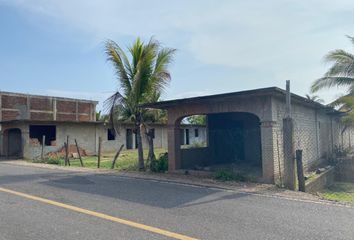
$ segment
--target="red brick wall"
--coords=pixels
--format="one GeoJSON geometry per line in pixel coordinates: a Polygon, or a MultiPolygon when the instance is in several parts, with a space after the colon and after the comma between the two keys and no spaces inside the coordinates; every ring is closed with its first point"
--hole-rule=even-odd
{"type": "Polygon", "coordinates": [[[43,113],[31,112],[30,116],[31,120],[44,120],[42,121],[49,120],[53,120],[53,114],[49,113],[43,113]]]}
{"type": "MultiPolygon", "coordinates": [[[[92,108],[92,115],[95,114],[94,110],[95,105],[91,103],[87,102],[82,102],[74,100],[70,100],[56,99],[56,108],[57,114],[56,119],[59,121],[76,121],[76,110],[78,110],[79,116],[79,121],[90,121],[95,118],[89,116],[92,108]],[[61,114],[63,113],[70,113],[68,114],[61,114]]],[[[28,96],[22,95],[8,94],[4,93],[1,95],[2,119],[4,121],[20,119],[27,119],[28,115],[26,111],[28,106],[27,105],[28,96]],[[8,111],[4,109],[13,109],[17,111],[8,111]]],[[[30,120],[54,120],[53,113],[53,102],[54,98],[50,97],[30,96],[29,94],[30,112],[30,120]]]]}
{"type": "Polygon", "coordinates": [[[79,103],[78,108],[79,113],[83,113],[90,114],[90,108],[92,104],[88,103],[79,103]]]}
{"type": "Polygon", "coordinates": [[[26,105],[27,103],[27,99],[26,97],[14,96],[2,95],[2,108],[15,108],[17,104],[18,105],[26,105]]]}
{"type": "Polygon", "coordinates": [[[90,121],[90,115],[79,115],[79,121],[90,121]]]}
{"type": "Polygon", "coordinates": [[[15,111],[9,111],[3,110],[2,113],[2,121],[14,120],[17,119],[18,115],[19,117],[19,112],[15,111]]]}
{"type": "Polygon", "coordinates": [[[74,114],[57,114],[57,120],[62,121],[76,121],[76,115],[74,114]]]}
{"type": "Polygon", "coordinates": [[[68,101],[62,101],[58,100],[57,103],[57,112],[74,113],[76,113],[76,102],[68,101]]]}
{"type": "Polygon", "coordinates": [[[37,110],[48,111],[52,111],[53,109],[52,100],[49,98],[39,98],[31,97],[30,102],[31,111],[32,110],[37,110]]]}

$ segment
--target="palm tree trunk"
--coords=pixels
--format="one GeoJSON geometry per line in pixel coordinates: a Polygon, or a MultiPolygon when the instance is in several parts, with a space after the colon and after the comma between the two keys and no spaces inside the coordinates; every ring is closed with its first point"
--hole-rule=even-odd
{"type": "Polygon", "coordinates": [[[138,152],[138,159],[139,171],[143,171],[145,169],[144,162],[143,148],[142,143],[142,138],[141,133],[140,124],[139,124],[136,130],[137,136],[138,152]]]}
{"type": "Polygon", "coordinates": [[[153,163],[156,159],[154,152],[153,137],[151,130],[150,129],[147,135],[149,147],[148,158],[149,163],[150,161],[150,169],[151,167],[154,163],[153,163]]]}

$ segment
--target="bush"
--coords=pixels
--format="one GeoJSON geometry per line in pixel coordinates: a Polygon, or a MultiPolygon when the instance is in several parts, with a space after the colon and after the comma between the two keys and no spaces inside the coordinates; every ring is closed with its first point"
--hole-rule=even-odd
{"type": "Polygon", "coordinates": [[[233,171],[224,169],[225,170],[219,170],[215,172],[214,178],[221,181],[243,181],[241,182],[247,181],[247,178],[244,176],[238,173],[234,173],[233,171]]]}
{"type": "Polygon", "coordinates": [[[341,146],[335,145],[334,148],[334,152],[337,158],[338,157],[346,157],[349,153],[349,149],[345,149],[345,148],[341,146]]]}
{"type": "Polygon", "coordinates": [[[152,161],[150,168],[151,171],[154,172],[166,172],[168,169],[168,155],[167,153],[163,153],[159,155],[159,156],[156,160],[152,161]]]}
{"type": "Polygon", "coordinates": [[[46,159],[41,160],[43,159],[37,159],[31,161],[34,163],[39,163],[52,164],[59,165],[60,161],[60,159],[56,158],[44,158],[46,159]]]}
{"type": "Polygon", "coordinates": [[[55,158],[48,158],[46,162],[48,164],[52,164],[59,165],[60,162],[59,159],[55,158]]]}

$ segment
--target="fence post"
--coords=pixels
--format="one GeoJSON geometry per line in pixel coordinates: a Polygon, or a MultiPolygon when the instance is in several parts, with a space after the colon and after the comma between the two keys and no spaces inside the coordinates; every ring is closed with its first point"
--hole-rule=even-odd
{"type": "Polygon", "coordinates": [[[79,158],[81,166],[82,167],[84,167],[82,159],[80,152],[80,150],[76,139],[75,138],[75,143],[77,150],[77,151],[79,158]]]}
{"type": "Polygon", "coordinates": [[[305,180],[303,171],[302,154],[302,150],[296,150],[296,156],[297,174],[299,187],[299,191],[304,192],[305,192],[305,180]]]}
{"type": "Polygon", "coordinates": [[[101,149],[102,139],[103,138],[99,137],[98,150],[98,155],[97,168],[100,168],[101,152],[101,149]]]}
{"type": "Polygon", "coordinates": [[[69,153],[69,137],[67,134],[66,145],[66,158],[68,166],[70,166],[69,153]]]}
{"type": "Polygon", "coordinates": [[[43,135],[42,137],[42,141],[41,156],[41,160],[45,159],[44,158],[44,153],[45,139],[45,135],[43,135]]]}
{"type": "Polygon", "coordinates": [[[112,162],[111,169],[114,169],[116,162],[117,159],[120,153],[124,146],[124,144],[121,145],[121,146],[114,157],[113,161],[112,162]]]}

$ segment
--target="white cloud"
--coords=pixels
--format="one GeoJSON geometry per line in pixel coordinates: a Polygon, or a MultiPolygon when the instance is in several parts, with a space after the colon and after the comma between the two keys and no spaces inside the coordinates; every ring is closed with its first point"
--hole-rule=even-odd
{"type": "MultiPolygon", "coordinates": [[[[117,39],[123,37],[143,36],[147,38],[153,35],[166,44],[189,52],[190,61],[198,61],[203,64],[216,65],[231,67],[246,67],[255,71],[259,70],[272,71],[276,82],[292,79],[296,90],[303,94],[307,92],[311,81],[321,76],[325,69],[321,59],[326,52],[334,48],[347,48],[351,46],[344,37],[345,33],[354,35],[354,27],[352,23],[354,19],[354,1],[350,0],[337,1],[321,0],[298,1],[292,0],[244,1],[169,1],[120,1],[114,0],[98,1],[86,1],[82,0],[70,1],[55,0],[51,1],[41,0],[18,0],[4,1],[0,2],[13,5],[36,16],[40,15],[63,23],[70,27],[90,35],[92,41],[96,44],[107,38],[117,39]]],[[[274,85],[272,81],[268,85],[274,85]]]]}

